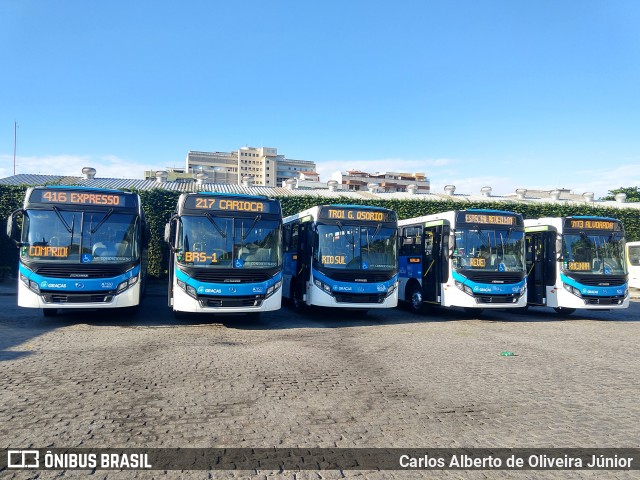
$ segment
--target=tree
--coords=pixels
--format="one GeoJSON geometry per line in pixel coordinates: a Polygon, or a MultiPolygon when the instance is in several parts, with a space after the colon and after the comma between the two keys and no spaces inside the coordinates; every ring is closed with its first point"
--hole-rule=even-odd
{"type": "Polygon", "coordinates": [[[619,193],[625,193],[627,196],[627,202],[640,202],[640,188],[636,186],[632,187],[622,187],[613,190],[609,190],[609,195],[602,197],[601,200],[611,200],[611,201],[615,200],[615,195],[619,193]]]}

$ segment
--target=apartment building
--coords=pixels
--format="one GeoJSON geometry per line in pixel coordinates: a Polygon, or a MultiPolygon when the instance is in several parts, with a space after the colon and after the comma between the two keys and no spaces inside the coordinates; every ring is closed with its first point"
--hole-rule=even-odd
{"type": "Polygon", "coordinates": [[[409,185],[416,185],[418,193],[430,193],[430,182],[424,173],[377,172],[373,174],[356,170],[349,170],[351,171],[341,172],[333,178],[341,183],[348,190],[354,191],[367,190],[370,183],[376,184],[379,191],[384,192],[406,192],[409,185]]]}
{"type": "Polygon", "coordinates": [[[186,158],[185,172],[191,174],[206,173],[208,183],[238,184],[242,183],[242,178],[248,176],[253,177],[255,185],[268,186],[280,186],[282,182],[290,178],[297,178],[300,171],[315,171],[316,167],[315,163],[311,161],[288,159],[283,155],[278,155],[277,148],[265,147],[256,148],[247,146],[231,152],[211,152],[189,151],[186,158]]]}

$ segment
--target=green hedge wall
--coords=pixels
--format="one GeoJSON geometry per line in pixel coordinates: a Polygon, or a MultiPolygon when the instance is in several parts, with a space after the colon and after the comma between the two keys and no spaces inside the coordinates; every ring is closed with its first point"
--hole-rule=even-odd
{"type": "MultiPolygon", "coordinates": [[[[449,200],[434,201],[414,200],[376,200],[344,198],[336,198],[332,203],[367,205],[373,205],[396,210],[400,219],[408,218],[457,209],[479,208],[508,210],[523,214],[523,218],[533,218],[578,215],[600,215],[619,219],[624,223],[628,241],[640,240],[640,210],[631,208],[622,209],[589,205],[570,205],[549,203],[499,202],[484,201],[480,202],[472,202],[449,200]]],[[[151,232],[151,239],[149,247],[149,274],[156,278],[165,278],[167,269],[167,247],[163,240],[164,227],[175,208],[180,193],[159,189],[139,192],[151,232]]],[[[22,206],[26,186],[8,186],[0,185],[0,217],[4,221],[12,211],[22,206]]],[[[327,203],[327,198],[316,196],[276,197],[281,202],[284,216],[290,215],[319,204],[327,203]]],[[[17,271],[18,250],[3,232],[0,236],[0,270],[17,271]]]]}

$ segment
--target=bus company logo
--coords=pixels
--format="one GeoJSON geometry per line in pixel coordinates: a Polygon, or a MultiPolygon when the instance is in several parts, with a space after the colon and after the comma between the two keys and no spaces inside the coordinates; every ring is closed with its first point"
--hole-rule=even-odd
{"type": "Polygon", "coordinates": [[[386,287],[383,285],[381,284],[377,286],[377,290],[378,292],[382,292],[386,291],[386,287]]]}
{"type": "Polygon", "coordinates": [[[7,468],[39,468],[39,450],[8,450],[7,455],[7,468]]]}
{"type": "Polygon", "coordinates": [[[364,292],[365,288],[364,290],[364,287],[360,286],[357,288],[357,291],[362,292],[364,292]]]}
{"type": "Polygon", "coordinates": [[[80,282],[76,282],[75,284],[75,288],[79,289],[83,289],[84,287],[84,283],[80,282]]]}
{"type": "Polygon", "coordinates": [[[263,287],[253,287],[252,289],[253,293],[263,293],[263,287]]]}
{"type": "Polygon", "coordinates": [[[201,286],[201,287],[198,288],[198,293],[217,294],[223,293],[222,292],[222,290],[217,288],[205,288],[201,286]]]}
{"type": "Polygon", "coordinates": [[[475,286],[473,289],[474,292],[485,293],[490,293],[494,290],[490,287],[485,287],[475,286]]]}
{"type": "Polygon", "coordinates": [[[113,288],[114,285],[113,282],[102,282],[101,285],[102,288],[113,288]]]}
{"type": "Polygon", "coordinates": [[[67,288],[67,284],[65,283],[48,283],[47,281],[43,281],[39,284],[41,288],[67,288]]]}
{"type": "Polygon", "coordinates": [[[236,291],[237,291],[235,287],[229,287],[229,292],[232,293],[236,293],[236,291]]]}

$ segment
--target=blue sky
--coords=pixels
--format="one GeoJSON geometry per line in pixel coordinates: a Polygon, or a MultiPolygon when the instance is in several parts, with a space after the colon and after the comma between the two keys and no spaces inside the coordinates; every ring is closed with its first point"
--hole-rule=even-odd
{"type": "Polygon", "coordinates": [[[495,193],[511,193],[517,188],[569,188],[578,193],[594,191],[599,197],[614,187],[640,185],[640,4],[634,0],[523,1],[518,0],[376,1],[261,1],[110,2],[0,0],[0,178],[13,174],[14,120],[18,123],[17,173],[78,173],[83,165],[95,166],[99,176],[141,177],[144,170],[183,165],[188,150],[230,151],[246,145],[277,147],[286,157],[316,161],[323,181],[335,171],[356,168],[368,171],[423,171],[430,177],[434,193],[450,182],[462,193],[478,193],[481,186],[491,185],[495,193]]]}

